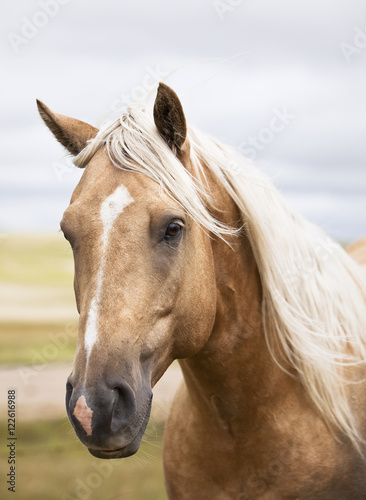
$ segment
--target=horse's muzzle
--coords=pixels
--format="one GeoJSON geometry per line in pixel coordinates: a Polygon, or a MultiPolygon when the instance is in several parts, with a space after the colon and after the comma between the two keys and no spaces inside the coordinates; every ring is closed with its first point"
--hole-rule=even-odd
{"type": "Polygon", "coordinates": [[[141,387],[136,393],[125,380],[102,381],[91,386],[77,385],[71,375],[68,380],[66,387],[66,405],[68,417],[78,437],[94,456],[106,459],[127,457],[137,452],[148,422],[151,410],[152,394],[151,388],[141,387]]]}

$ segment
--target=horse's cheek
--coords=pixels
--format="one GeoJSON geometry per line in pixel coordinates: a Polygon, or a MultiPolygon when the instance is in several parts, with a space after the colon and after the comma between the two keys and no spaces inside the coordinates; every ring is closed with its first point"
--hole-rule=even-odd
{"type": "Polygon", "coordinates": [[[176,328],[173,334],[175,351],[175,357],[180,358],[189,357],[195,355],[204,346],[211,334],[215,320],[216,310],[216,288],[212,273],[212,276],[198,277],[190,283],[190,286],[185,290],[186,296],[181,298],[184,305],[181,310],[178,306],[179,313],[175,322],[176,328]]]}

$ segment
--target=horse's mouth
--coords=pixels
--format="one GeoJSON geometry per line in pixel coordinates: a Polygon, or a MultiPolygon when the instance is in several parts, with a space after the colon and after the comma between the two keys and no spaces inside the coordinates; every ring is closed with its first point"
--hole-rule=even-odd
{"type": "Polygon", "coordinates": [[[108,449],[102,450],[104,449],[89,448],[88,446],[88,451],[97,458],[104,459],[110,459],[125,458],[130,456],[134,454],[138,451],[140,444],[141,438],[142,436],[138,435],[130,441],[130,443],[121,448],[112,449],[108,449]]]}
{"type": "Polygon", "coordinates": [[[123,447],[110,450],[108,449],[102,450],[104,449],[90,448],[88,446],[88,451],[97,458],[106,459],[110,459],[125,458],[130,456],[134,454],[138,451],[142,437],[144,433],[149,419],[151,407],[152,395],[146,404],[143,412],[137,422],[137,432],[129,443],[123,447]]]}
{"type": "Polygon", "coordinates": [[[132,443],[131,444],[126,446],[126,447],[114,450],[99,450],[88,448],[88,450],[91,454],[97,458],[104,459],[112,459],[125,458],[130,456],[134,454],[138,451],[139,445],[132,443]]]}

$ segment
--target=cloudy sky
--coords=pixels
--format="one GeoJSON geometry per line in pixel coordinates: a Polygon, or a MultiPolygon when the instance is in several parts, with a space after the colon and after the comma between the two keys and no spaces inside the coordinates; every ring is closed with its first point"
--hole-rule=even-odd
{"type": "Polygon", "coordinates": [[[1,107],[0,232],[56,232],[61,217],[80,174],[40,120],[36,112],[35,99],[39,98],[54,110],[99,125],[109,116],[120,112],[129,100],[152,95],[159,79],[175,88],[181,98],[188,121],[205,131],[239,148],[271,176],[286,198],[306,217],[319,224],[334,238],[351,241],[366,234],[366,4],[364,0],[213,0],[144,0],[140,1],[106,0],[20,0],[8,3],[1,19],[1,52],[3,64],[1,107]]]}

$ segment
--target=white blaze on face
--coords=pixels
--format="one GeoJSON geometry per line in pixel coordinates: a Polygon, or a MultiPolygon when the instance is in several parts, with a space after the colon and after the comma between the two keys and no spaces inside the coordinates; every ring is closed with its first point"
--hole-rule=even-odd
{"type": "Polygon", "coordinates": [[[107,248],[109,238],[109,234],[117,217],[123,212],[124,208],[134,201],[126,187],[121,185],[109,196],[102,202],[100,210],[100,218],[103,224],[102,245],[102,254],[101,261],[97,276],[97,284],[94,297],[91,302],[90,309],[88,315],[84,341],[88,359],[92,349],[97,339],[98,333],[97,322],[98,324],[98,311],[100,302],[103,278],[105,255],[107,248]]]}

